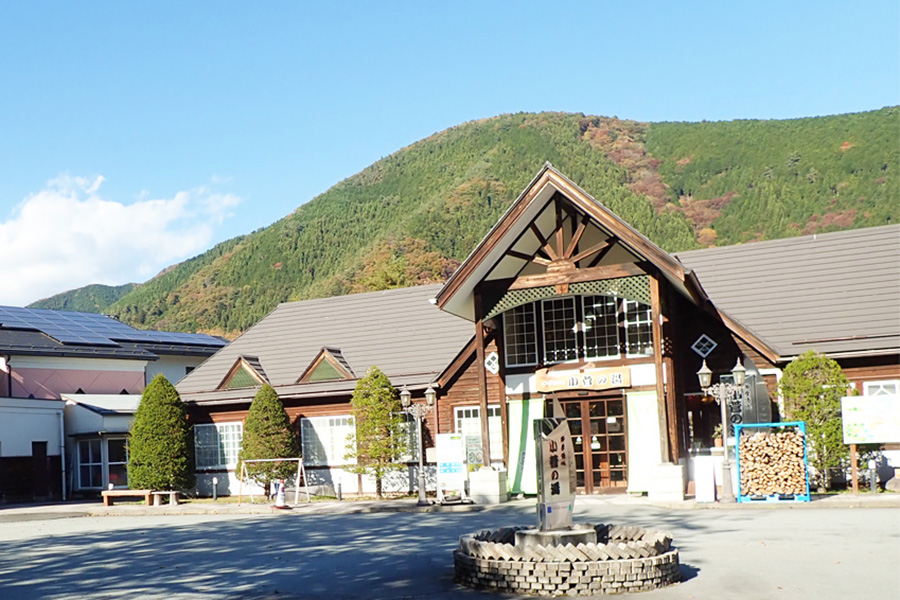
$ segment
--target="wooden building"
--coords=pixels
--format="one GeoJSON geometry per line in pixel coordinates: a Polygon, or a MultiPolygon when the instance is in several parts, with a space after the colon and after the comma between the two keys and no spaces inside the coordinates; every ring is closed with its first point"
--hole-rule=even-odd
{"type": "MultiPolygon", "coordinates": [[[[575,443],[579,488],[582,493],[647,492],[667,467],[686,463],[692,447],[710,444],[720,410],[702,396],[696,375],[704,359],[716,374],[726,376],[738,361],[747,369],[752,391],[734,412],[743,422],[765,422],[778,417],[776,382],[784,365],[808,347],[836,356],[859,386],[900,387],[900,323],[885,316],[900,314],[897,272],[900,227],[832,234],[669,255],[552,167],[546,164],[446,284],[284,304],[177,385],[196,421],[198,468],[204,492],[215,474],[224,493],[232,492],[234,467],[243,419],[258,386],[267,381],[276,389],[301,436],[304,459],[315,482],[332,485],[340,481],[345,491],[365,490],[368,484],[342,470],[345,439],[352,426],[349,399],[356,381],[373,364],[381,368],[398,388],[407,387],[418,402],[429,385],[438,391],[436,409],[427,419],[424,444],[431,447],[434,433],[457,432],[480,441],[483,457],[507,470],[510,492],[535,492],[532,421],[543,416],[547,400],[558,397],[568,415],[575,443]],[[858,301],[868,303],[859,319],[847,314],[858,301]],[[878,289],[860,299],[858,290],[878,289]]],[[[412,456],[408,472],[392,485],[411,490],[415,480],[412,456]]]]}

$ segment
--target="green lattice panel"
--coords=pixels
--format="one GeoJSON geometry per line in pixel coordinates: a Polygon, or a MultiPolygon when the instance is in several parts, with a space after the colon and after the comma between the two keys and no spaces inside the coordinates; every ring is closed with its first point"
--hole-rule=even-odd
{"type": "MultiPolygon", "coordinates": [[[[614,296],[636,301],[650,305],[650,295],[649,276],[645,275],[634,276],[603,280],[574,283],[569,286],[569,294],[586,295],[592,294],[614,296]]],[[[497,302],[487,315],[486,319],[492,318],[514,307],[540,300],[555,297],[557,294],[554,285],[533,288],[509,291],[497,302]]]]}

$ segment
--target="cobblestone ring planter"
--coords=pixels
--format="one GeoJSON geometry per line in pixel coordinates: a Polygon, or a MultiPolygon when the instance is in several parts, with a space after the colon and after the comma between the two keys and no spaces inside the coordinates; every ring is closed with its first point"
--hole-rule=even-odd
{"type": "Polygon", "coordinates": [[[515,544],[516,532],[534,528],[511,527],[461,536],[459,548],[454,553],[456,581],[469,587],[500,592],[547,596],[611,594],[652,590],[680,581],[678,550],[672,546],[671,534],[635,527],[602,524],[577,526],[595,529],[597,542],[548,546],[515,544]]]}

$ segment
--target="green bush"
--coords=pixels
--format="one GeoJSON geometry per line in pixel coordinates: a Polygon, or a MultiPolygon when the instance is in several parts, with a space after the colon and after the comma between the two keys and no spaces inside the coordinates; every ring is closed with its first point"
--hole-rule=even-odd
{"type": "MultiPolygon", "coordinates": [[[[238,460],[239,466],[245,460],[288,458],[297,458],[299,454],[298,440],[291,426],[290,420],[276,392],[270,385],[266,384],[256,394],[244,421],[242,442],[238,460]]],[[[296,462],[273,462],[269,463],[252,463],[247,465],[248,477],[263,487],[267,496],[270,494],[271,482],[286,478],[296,473],[297,467],[296,462]]]]}
{"type": "Polygon", "coordinates": [[[163,375],[157,375],[144,391],[133,422],[130,429],[128,475],[130,489],[178,490],[185,491],[193,488],[195,481],[193,428],[189,423],[186,409],[175,388],[163,375]]]}
{"type": "Polygon", "coordinates": [[[836,361],[810,350],[793,360],[785,369],[779,385],[780,392],[784,399],[785,412],[789,420],[805,422],[807,439],[809,463],[814,467],[821,487],[827,489],[830,485],[829,470],[841,466],[843,460],[849,456],[848,448],[843,442],[841,410],[841,398],[848,394],[849,382],[836,361]]]}

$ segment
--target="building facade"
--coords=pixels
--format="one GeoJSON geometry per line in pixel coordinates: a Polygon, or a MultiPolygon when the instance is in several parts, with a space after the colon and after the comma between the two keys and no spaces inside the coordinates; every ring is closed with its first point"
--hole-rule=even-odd
{"type": "MultiPolygon", "coordinates": [[[[343,470],[347,434],[353,430],[349,399],[356,381],[371,366],[379,366],[398,388],[406,387],[419,402],[427,386],[437,390],[437,404],[426,420],[422,444],[430,448],[437,433],[460,432],[480,452],[478,460],[507,470],[509,492],[535,493],[533,421],[543,417],[550,400],[559,400],[568,418],[575,445],[578,490],[584,494],[649,491],[666,467],[682,465],[689,480],[691,458],[698,448],[711,446],[720,419],[718,406],[703,395],[696,374],[704,361],[722,381],[737,363],[747,369],[751,392],[729,412],[729,422],[768,422],[779,418],[777,381],[784,366],[805,349],[816,349],[840,360],[847,374],[865,393],[895,393],[900,385],[900,322],[887,316],[900,314],[900,226],[673,254],[665,252],[552,167],[545,166],[446,284],[284,304],[177,385],[196,422],[198,467],[208,493],[212,476],[220,480],[219,494],[232,491],[243,418],[259,385],[269,382],[281,397],[301,439],[304,462],[314,483],[343,486],[344,491],[367,491],[370,483],[343,470]]],[[[413,459],[393,484],[396,489],[412,489],[415,479],[413,459]]]]}
{"type": "Polygon", "coordinates": [[[131,417],[145,385],[159,373],[176,382],[227,343],[223,339],[207,335],[137,330],[105,315],[0,306],[0,499],[6,502],[57,499],[76,493],[96,493],[110,485],[128,486],[121,465],[127,463],[125,442],[131,417]],[[124,402],[132,406],[114,418],[124,402]],[[82,410],[100,419],[83,418],[82,410]]]}

